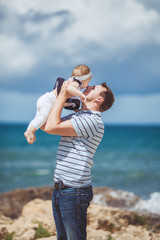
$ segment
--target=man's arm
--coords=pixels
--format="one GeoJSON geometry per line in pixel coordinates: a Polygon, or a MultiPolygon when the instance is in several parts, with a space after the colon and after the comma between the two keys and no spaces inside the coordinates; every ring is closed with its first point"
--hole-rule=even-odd
{"type": "Polygon", "coordinates": [[[65,82],[62,87],[60,93],[57,98],[55,103],[45,124],[41,129],[46,132],[50,134],[65,136],[77,136],[77,135],[72,124],[70,120],[68,120],[62,121],[61,117],[61,113],[65,103],[66,99],[70,97],[70,96],[67,92],[67,88],[69,83],[65,82]]]}

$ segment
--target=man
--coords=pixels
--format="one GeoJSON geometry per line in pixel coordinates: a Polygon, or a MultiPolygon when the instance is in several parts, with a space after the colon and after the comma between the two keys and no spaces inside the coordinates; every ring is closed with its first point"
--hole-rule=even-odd
{"type": "Polygon", "coordinates": [[[69,83],[65,82],[62,87],[61,91],[53,107],[46,123],[41,129],[50,134],[58,135],[62,136],[58,147],[56,163],[54,175],[54,189],[52,201],[53,207],[53,211],[57,232],[57,240],[86,240],[87,213],[87,209],[93,196],[90,169],[92,165],[92,160],[95,152],[103,136],[104,130],[104,125],[101,119],[101,113],[109,109],[112,105],[114,101],[114,97],[112,92],[106,83],[94,86],[88,86],[84,92],[86,98],[86,102],[82,104],[82,110],[61,119],[61,113],[64,105],[67,98],[71,97],[66,90],[69,83]]]}

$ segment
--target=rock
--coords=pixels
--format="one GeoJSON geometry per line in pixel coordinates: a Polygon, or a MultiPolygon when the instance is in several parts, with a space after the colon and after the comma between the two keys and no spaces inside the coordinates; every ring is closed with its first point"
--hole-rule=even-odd
{"type": "Polygon", "coordinates": [[[35,222],[42,222],[44,227],[53,235],[54,233],[55,235],[56,229],[53,219],[52,206],[52,204],[50,200],[43,201],[45,200],[38,199],[34,199],[34,200],[28,203],[24,206],[22,212],[22,217],[23,215],[24,219],[29,218],[30,221],[35,222]]]}
{"type": "Polygon", "coordinates": [[[35,239],[38,240],[57,240],[57,237],[55,236],[50,236],[52,237],[43,238],[35,239]]]}
{"type": "Polygon", "coordinates": [[[125,228],[124,228],[120,231],[117,232],[113,234],[112,233],[112,237],[116,240],[132,240],[130,239],[137,240],[142,240],[140,239],[149,240],[156,240],[160,239],[160,234],[155,235],[154,233],[148,231],[142,227],[140,226],[137,227],[132,225],[130,225],[125,228]]]}
{"type": "Polygon", "coordinates": [[[7,227],[6,229],[6,225],[10,224],[14,221],[9,218],[5,216],[0,212],[0,239],[5,239],[8,234],[9,233],[7,227]]]}
{"type": "MultiPolygon", "coordinates": [[[[23,189],[18,189],[5,193],[0,194],[0,210],[4,215],[13,219],[17,218],[21,215],[21,211],[24,205],[28,202],[32,200],[37,198],[45,200],[51,200],[52,197],[53,187],[49,186],[45,186],[43,187],[34,187],[23,189]]],[[[100,205],[116,207],[127,210],[132,209],[136,206],[137,206],[137,203],[141,202],[141,199],[137,196],[132,193],[124,191],[112,189],[113,188],[103,187],[93,188],[94,195],[93,200],[92,202],[100,205]]]]}
{"type": "Polygon", "coordinates": [[[21,239],[22,240],[34,240],[35,238],[35,231],[32,229],[28,229],[30,230],[26,230],[23,235],[19,236],[17,236],[17,239],[14,235],[14,239],[17,240],[21,239]]]}
{"type": "Polygon", "coordinates": [[[52,198],[53,188],[54,187],[46,186],[44,187],[33,187],[25,189],[18,189],[5,193],[0,194],[0,211],[6,216],[14,219],[20,216],[21,215],[21,211],[24,205],[28,202],[36,198],[45,199],[43,200],[48,200],[52,198]]]}
{"type": "Polygon", "coordinates": [[[0,225],[3,224],[9,224],[13,222],[10,218],[5,216],[0,212],[0,225]]]}
{"type": "Polygon", "coordinates": [[[22,215],[18,218],[14,220],[9,219],[7,222],[5,217],[3,215],[3,219],[5,219],[1,225],[1,232],[4,232],[4,228],[5,228],[5,235],[7,235],[6,233],[10,233],[15,232],[13,236],[13,240],[34,240],[35,238],[36,230],[38,227],[40,222],[42,223],[44,228],[46,228],[51,235],[56,235],[56,230],[55,225],[53,220],[52,211],[51,201],[46,201],[39,199],[34,199],[33,201],[29,202],[23,207],[22,211],[22,215]]]}
{"type": "Polygon", "coordinates": [[[119,209],[119,208],[108,207],[94,204],[91,204],[88,210],[88,221],[89,225],[93,227],[95,229],[101,229],[112,232],[113,233],[120,230],[122,226],[134,225],[139,226],[143,226],[144,228],[151,229],[155,232],[159,233],[160,231],[160,216],[153,214],[146,214],[142,215],[137,213],[119,209]]]}
{"type": "MultiPolygon", "coordinates": [[[[4,215],[14,219],[20,216],[21,215],[21,211],[24,205],[28,202],[36,198],[39,198],[45,200],[49,200],[52,198],[53,188],[52,186],[45,186],[43,187],[32,187],[24,189],[18,189],[5,193],[0,194],[0,210],[4,215]]],[[[132,193],[124,192],[126,191],[115,190],[111,188],[105,187],[101,187],[97,188],[94,188],[93,191],[94,191],[94,195],[93,202],[96,203],[109,206],[125,208],[134,207],[136,204],[140,199],[140,198],[136,196],[132,193]]]]}
{"type": "Polygon", "coordinates": [[[8,234],[7,228],[2,226],[0,226],[0,239],[5,239],[8,234]]]}
{"type": "MultiPolygon", "coordinates": [[[[114,208],[110,207],[106,207],[98,205],[92,204],[91,205],[88,210],[88,222],[89,226],[93,228],[94,229],[99,230],[99,229],[110,232],[111,233],[120,229],[121,223],[119,220],[119,209],[114,208]]],[[[124,221],[123,224],[125,223],[124,221]]]]}
{"type": "MultiPolygon", "coordinates": [[[[52,214],[52,207],[51,202],[52,190],[49,186],[49,188],[41,188],[37,189],[32,188],[25,190],[17,190],[13,193],[5,193],[0,196],[0,209],[3,209],[2,214],[0,211],[0,239],[5,240],[8,234],[10,234],[14,232],[13,236],[13,240],[34,240],[35,238],[37,229],[39,228],[39,224],[42,222],[43,228],[47,229],[51,236],[47,237],[40,238],[39,240],[56,240],[56,230],[52,214]],[[20,216],[15,219],[10,219],[14,216],[20,216]],[[29,198],[34,199],[26,203],[29,198]],[[42,201],[42,197],[47,199],[42,201]],[[40,196],[40,198],[35,198],[36,196],[40,196]],[[51,200],[47,200],[48,197],[51,200]],[[5,205],[5,201],[8,202],[5,205]],[[1,206],[2,203],[5,206],[1,206]],[[17,205],[20,204],[20,207],[17,205]],[[10,217],[7,217],[8,214],[10,217]],[[3,215],[7,214],[6,216],[3,215]]],[[[118,208],[106,206],[99,205],[91,203],[91,204],[88,210],[88,214],[87,219],[88,223],[87,230],[87,240],[105,240],[109,239],[120,240],[160,240],[160,216],[155,214],[145,214],[133,212],[118,208]]],[[[105,195],[107,191],[112,191],[109,189],[103,188],[105,195]]],[[[93,189],[99,194],[99,190],[93,189]]],[[[112,197],[114,195],[112,192],[112,197]]]]}
{"type": "Polygon", "coordinates": [[[132,193],[120,190],[116,190],[111,188],[105,187],[97,187],[99,188],[94,188],[93,191],[94,192],[93,203],[95,203],[106,206],[106,205],[108,206],[117,207],[125,209],[133,208],[140,200],[140,198],[132,193]]]}
{"type": "MultiPolygon", "coordinates": [[[[148,230],[150,227],[150,222],[136,222],[134,218],[135,218],[135,213],[127,211],[123,211],[118,208],[104,206],[93,204],[91,204],[88,210],[88,215],[87,219],[88,223],[87,230],[87,240],[104,240],[108,239],[121,240],[142,240],[140,239],[149,240],[160,240],[160,233],[156,233],[148,230]]],[[[56,230],[52,214],[52,208],[50,200],[35,199],[25,205],[22,210],[22,214],[18,219],[12,220],[9,218],[5,217],[1,214],[1,218],[0,233],[1,239],[5,239],[8,233],[15,232],[13,236],[13,240],[34,240],[40,221],[45,229],[46,228],[51,235],[50,237],[44,237],[38,240],[56,240],[56,230]]]]}
{"type": "Polygon", "coordinates": [[[101,230],[102,229],[97,230],[89,226],[87,228],[87,240],[96,240],[94,239],[99,240],[104,240],[108,239],[111,235],[111,233],[107,231],[101,230]]]}

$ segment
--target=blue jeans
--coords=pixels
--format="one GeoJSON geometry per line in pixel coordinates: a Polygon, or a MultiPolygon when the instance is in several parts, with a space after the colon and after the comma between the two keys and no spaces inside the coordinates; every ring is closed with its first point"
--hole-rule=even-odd
{"type": "Polygon", "coordinates": [[[54,190],[53,195],[52,201],[53,213],[56,227],[57,231],[57,239],[60,240],[86,240],[86,236],[87,216],[87,209],[93,197],[92,185],[88,187],[84,188],[69,188],[61,190],[62,189],[56,190],[54,190]]]}

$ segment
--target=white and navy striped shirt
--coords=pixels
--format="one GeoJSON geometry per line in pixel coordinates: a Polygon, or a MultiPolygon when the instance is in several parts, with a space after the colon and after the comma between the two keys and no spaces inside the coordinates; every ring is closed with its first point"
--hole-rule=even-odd
{"type": "Polygon", "coordinates": [[[91,174],[90,169],[93,163],[93,157],[97,148],[99,144],[102,139],[104,131],[104,125],[101,118],[101,112],[95,111],[80,111],[70,115],[62,119],[65,120],[70,119],[75,130],[77,134],[77,137],[72,137],[62,136],[60,140],[57,152],[57,156],[54,177],[54,182],[58,182],[62,181],[64,185],[74,187],[86,187],[91,185],[91,174]]]}

